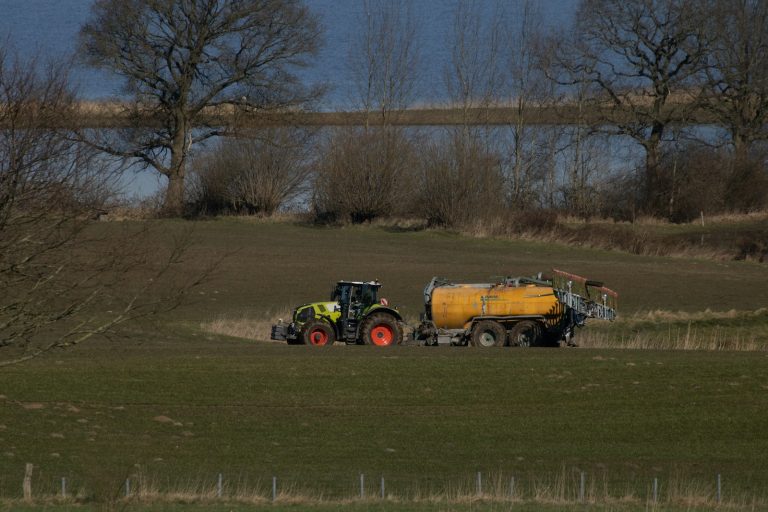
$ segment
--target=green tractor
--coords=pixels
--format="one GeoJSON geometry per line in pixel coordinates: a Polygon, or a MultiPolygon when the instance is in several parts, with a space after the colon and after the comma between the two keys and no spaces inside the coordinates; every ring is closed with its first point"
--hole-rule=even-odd
{"type": "Polygon", "coordinates": [[[281,319],[278,324],[272,326],[271,338],[275,340],[286,341],[290,344],[302,344],[318,346],[328,346],[338,341],[350,344],[366,344],[380,346],[388,346],[400,344],[403,340],[403,320],[396,308],[390,307],[385,299],[378,299],[378,292],[381,285],[378,281],[365,282],[349,281],[339,281],[335,286],[329,302],[318,302],[301,305],[294,310],[291,324],[285,324],[281,319]]]}

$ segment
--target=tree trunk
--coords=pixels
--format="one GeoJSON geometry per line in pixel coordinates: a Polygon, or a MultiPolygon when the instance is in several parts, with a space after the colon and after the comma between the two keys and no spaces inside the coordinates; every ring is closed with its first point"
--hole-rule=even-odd
{"type": "Polygon", "coordinates": [[[664,201],[662,195],[663,188],[660,177],[659,160],[659,149],[664,127],[663,125],[655,124],[651,131],[650,137],[646,140],[644,144],[646,152],[644,203],[646,213],[651,215],[664,214],[664,201]]]}
{"type": "Polygon", "coordinates": [[[169,217],[179,217],[183,215],[184,211],[184,183],[186,160],[188,145],[191,141],[187,142],[187,137],[188,133],[186,121],[183,116],[179,115],[178,126],[173,138],[173,144],[171,150],[171,163],[166,175],[169,180],[163,207],[163,215],[169,217]]]}
{"type": "Polygon", "coordinates": [[[734,157],[737,162],[742,162],[747,159],[748,151],[750,144],[746,137],[739,128],[733,127],[731,131],[732,133],[732,142],[734,149],[734,157]]]}
{"type": "Polygon", "coordinates": [[[644,208],[648,214],[653,214],[657,213],[658,195],[660,191],[658,189],[658,144],[650,143],[646,145],[645,187],[644,194],[644,208]]]}
{"type": "Polygon", "coordinates": [[[183,215],[184,211],[184,176],[183,169],[180,169],[175,172],[168,174],[168,184],[165,196],[162,212],[164,216],[171,217],[179,217],[183,215]]]}

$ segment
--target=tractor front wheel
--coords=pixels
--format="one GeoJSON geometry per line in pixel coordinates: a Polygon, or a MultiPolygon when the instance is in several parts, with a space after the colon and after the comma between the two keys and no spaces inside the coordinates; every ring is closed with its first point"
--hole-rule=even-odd
{"type": "Polygon", "coordinates": [[[307,345],[318,346],[327,346],[332,345],[335,339],[333,329],[326,322],[320,321],[310,321],[302,327],[300,339],[307,345]]]}
{"type": "Polygon", "coordinates": [[[383,313],[375,313],[364,319],[361,328],[361,340],[363,344],[379,346],[389,346],[401,344],[403,337],[403,332],[401,327],[396,318],[389,314],[383,313]]]}

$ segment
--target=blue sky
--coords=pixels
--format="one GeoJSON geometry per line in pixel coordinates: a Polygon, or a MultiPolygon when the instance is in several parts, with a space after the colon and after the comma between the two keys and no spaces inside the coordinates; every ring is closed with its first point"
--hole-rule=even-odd
{"type": "MultiPolygon", "coordinates": [[[[74,52],[78,30],[88,16],[92,0],[0,0],[0,39],[6,40],[25,57],[38,54],[51,58],[65,58],[74,52]]],[[[362,0],[306,0],[307,5],[319,14],[325,29],[325,43],[314,67],[308,72],[312,79],[328,83],[336,89],[328,100],[333,103],[340,103],[347,95],[348,67],[346,63],[350,42],[354,37],[363,4],[362,0]]],[[[414,14],[420,34],[419,44],[425,65],[425,83],[434,83],[433,75],[440,74],[440,62],[445,62],[450,51],[449,36],[453,20],[451,16],[457,0],[411,0],[414,14]]],[[[90,97],[101,97],[119,94],[119,82],[93,71],[76,69],[74,75],[80,79],[81,94],[90,97]]],[[[538,5],[545,23],[555,26],[568,22],[577,5],[577,0],[539,0],[538,5]]],[[[519,0],[505,0],[503,5],[513,18],[520,9],[519,0]]],[[[477,4],[491,13],[497,0],[480,0],[477,4]]]]}
{"type": "MultiPolygon", "coordinates": [[[[6,42],[25,59],[39,54],[43,59],[66,59],[75,52],[78,31],[89,15],[92,0],[0,0],[0,41],[6,42]]],[[[347,59],[351,42],[355,36],[363,8],[363,0],[306,0],[306,4],[318,14],[325,29],[324,45],[312,68],[307,71],[309,80],[328,83],[331,89],[323,108],[343,107],[352,94],[347,59]]],[[[412,0],[411,6],[419,32],[419,45],[422,55],[422,96],[435,100],[434,95],[442,82],[442,67],[449,57],[453,14],[457,0],[412,0]]],[[[117,79],[97,71],[74,67],[72,74],[81,95],[87,98],[103,98],[120,95],[120,83],[117,79]]],[[[544,23],[553,27],[568,23],[578,4],[577,0],[540,0],[538,4],[544,23]]],[[[132,182],[125,186],[129,194],[148,195],[164,185],[164,178],[152,171],[135,174],[132,182]]],[[[497,1],[502,1],[505,9],[512,18],[520,11],[521,2],[517,0],[478,0],[478,6],[489,13],[493,12],[497,1]]]]}

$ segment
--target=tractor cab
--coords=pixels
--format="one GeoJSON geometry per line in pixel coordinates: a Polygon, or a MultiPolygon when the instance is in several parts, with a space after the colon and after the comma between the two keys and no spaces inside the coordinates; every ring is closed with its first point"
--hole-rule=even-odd
{"type": "Polygon", "coordinates": [[[344,303],[352,305],[355,304],[365,307],[378,302],[378,290],[382,285],[376,281],[365,282],[345,281],[339,281],[334,288],[330,300],[334,302],[338,302],[341,307],[344,303]]]}

